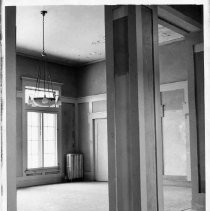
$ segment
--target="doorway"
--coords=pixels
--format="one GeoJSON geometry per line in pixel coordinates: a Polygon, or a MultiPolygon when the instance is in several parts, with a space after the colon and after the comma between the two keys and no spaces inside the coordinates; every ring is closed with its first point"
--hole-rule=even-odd
{"type": "Polygon", "coordinates": [[[98,181],[108,181],[108,155],[107,136],[107,119],[99,118],[94,120],[94,130],[95,154],[95,180],[98,181]]]}
{"type": "Polygon", "coordinates": [[[188,100],[187,85],[187,81],[181,81],[183,82],[178,82],[166,84],[160,86],[161,93],[162,113],[162,123],[163,145],[163,174],[165,180],[170,180],[175,182],[182,181],[191,181],[190,155],[190,151],[189,128],[189,121],[188,100]]]}
{"type": "Polygon", "coordinates": [[[162,112],[162,128],[163,164],[162,172],[163,176],[164,204],[165,211],[176,209],[176,210],[180,210],[189,209],[191,206],[192,195],[191,182],[191,175],[190,152],[189,125],[188,93],[188,85],[187,81],[180,81],[167,84],[160,85],[161,96],[162,112]]]}

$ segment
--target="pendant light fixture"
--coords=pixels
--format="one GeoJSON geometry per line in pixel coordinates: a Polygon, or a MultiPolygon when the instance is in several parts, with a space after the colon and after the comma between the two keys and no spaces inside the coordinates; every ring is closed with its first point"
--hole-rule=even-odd
{"type": "Polygon", "coordinates": [[[30,96],[29,95],[28,103],[29,105],[39,107],[53,107],[60,106],[61,104],[61,102],[59,96],[56,96],[56,92],[53,88],[53,84],[51,78],[50,72],[48,71],[47,70],[47,63],[46,59],[47,55],[45,51],[45,39],[44,35],[45,31],[44,29],[45,25],[45,16],[47,13],[48,12],[44,10],[42,11],[41,11],[43,27],[43,46],[41,54],[42,58],[42,68],[39,70],[36,81],[36,87],[34,91],[34,97],[30,96]]]}

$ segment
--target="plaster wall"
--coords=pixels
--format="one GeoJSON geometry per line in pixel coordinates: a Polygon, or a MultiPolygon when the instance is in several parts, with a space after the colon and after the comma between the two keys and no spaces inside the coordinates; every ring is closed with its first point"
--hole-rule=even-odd
{"type": "MultiPolygon", "coordinates": [[[[71,67],[54,63],[50,62],[47,63],[47,68],[50,72],[51,73],[52,81],[63,83],[62,90],[62,96],[72,97],[76,97],[77,93],[76,85],[77,81],[76,80],[75,69],[71,68],[71,67]]],[[[36,78],[40,67],[42,67],[42,61],[40,60],[35,59],[19,55],[17,55],[17,90],[21,90],[22,88],[21,81],[21,77],[23,76],[27,77],[36,78]]]]}
{"type": "MultiPolygon", "coordinates": [[[[168,83],[187,80],[187,68],[190,61],[189,53],[186,47],[186,41],[174,42],[174,43],[162,46],[159,47],[159,55],[160,77],[160,84],[168,83]]],[[[76,72],[77,76],[77,97],[81,97],[93,95],[106,93],[106,65],[105,61],[92,64],[82,67],[76,72]]]]}
{"type": "Polygon", "coordinates": [[[92,64],[82,67],[76,72],[77,74],[77,97],[81,97],[93,95],[106,93],[106,63],[107,62],[104,61],[100,62],[92,64]]]}
{"type": "Polygon", "coordinates": [[[160,79],[160,84],[169,83],[187,80],[187,72],[188,64],[190,61],[190,55],[187,48],[186,49],[187,44],[185,40],[184,41],[174,42],[174,43],[162,46],[159,47],[159,59],[160,79]]]}

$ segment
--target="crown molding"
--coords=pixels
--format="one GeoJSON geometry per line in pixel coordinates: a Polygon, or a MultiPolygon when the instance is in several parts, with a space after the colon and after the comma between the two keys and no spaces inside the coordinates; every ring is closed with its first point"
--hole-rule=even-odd
{"type": "Polygon", "coordinates": [[[171,44],[177,42],[184,41],[185,39],[185,37],[181,37],[181,38],[176,39],[168,41],[167,41],[160,43],[159,42],[159,47],[171,44]]]}
{"type": "MultiPolygon", "coordinates": [[[[79,62],[75,64],[71,64],[70,62],[63,61],[63,59],[55,59],[49,58],[48,57],[47,62],[52,63],[58,64],[74,68],[76,67],[77,68],[85,66],[96,63],[103,61],[105,61],[105,58],[103,59],[94,60],[92,61],[79,63],[79,62]]],[[[19,51],[16,51],[16,53],[17,55],[29,58],[34,59],[41,61],[42,61],[42,58],[38,56],[32,55],[27,54],[19,51]]]]}

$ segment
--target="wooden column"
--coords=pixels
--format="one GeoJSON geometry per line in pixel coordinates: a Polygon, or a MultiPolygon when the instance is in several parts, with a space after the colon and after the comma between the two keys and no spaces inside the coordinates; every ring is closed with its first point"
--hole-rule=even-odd
{"type": "Polygon", "coordinates": [[[189,50],[191,62],[188,71],[188,78],[189,100],[189,109],[190,131],[191,157],[191,165],[192,187],[192,208],[196,210],[201,211],[205,210],[205,128],[204,115],[205,117],[204,110],[204,67],[203,50],[202,44],[197,44],[201,39],[195,38],[193,40],[189,40],[189,50]]]}
{"type": "MultiPolygon", "coordinates": [[[[205,140],[204,139],[204,109],[204,85],[203,80],[204,78],[202,66],[199,69],[196,66],[196,60],[195,50],[200,52],[203,51],[200,44],[198,43],[203,43],[203,31],[199,32],[191,33],[186,37],[187,46],[187,50],[189,53],[189,58],[188,56],[189,61],[187,62],[188,66],[187,65],[188,71],[188,88],[189,110],[189,126],[190,146],[191,168],[191,173],[192,195],[192,209],[198,210],[200,211],[205,210],[205,194],[203,190],[201,190],[200,170],[199,161],[199,144],[201,143],[203,144],[205,140]]],[[[199,59],[202,65],[203,61],[199,59]]],[[[203,162],[201,165],[205,164],[203,162]]],[[[204,155],[204,152],[201,154],[204,155]]]]}
{"type": "Polygon", "coordinates": [[[106,50],[107,82],[107,100],[108,138],[109,172],[109,199],[110,211],[125,211],[148,210],[150,211],[163,210],[162,204],[163,200],[162,183],[162,163],[160,117],[160,91],[159,80],[158,57],[158,33],[157,12],[156,7],[136,6],[105,6],[105,13],[106,50]]]}
{"type": "MultiPolygon", "coordinates": [[[[2,146],[3,148],[2,143],[2,103],[3,105],[2,96],[2,19],[1,21],[2,13],[2,2],[0,2],[0,155],[2,152],[2,146]]],[[[3,163],[2,156],[0,158],[0,188],[3,187],[2,174],[2,167],[3,163]]],[[[0,194],[0,210],[2,210],[3,209],[2,204],[2,194],[0,194]]]]}
{"type": "Polygon", "coordinates": [[[3,87],[2,91],[3,99],[3,133],[2,131],[3,148],[2,184],[3,184],[2,191],[3,195],[2,199],[3,211],[16,211],[16,7],[5,7],[5,34],[3,35],[4,43],[3,49],[5,49],[3,56],[3,66],[2,79],[3,87]]]}

